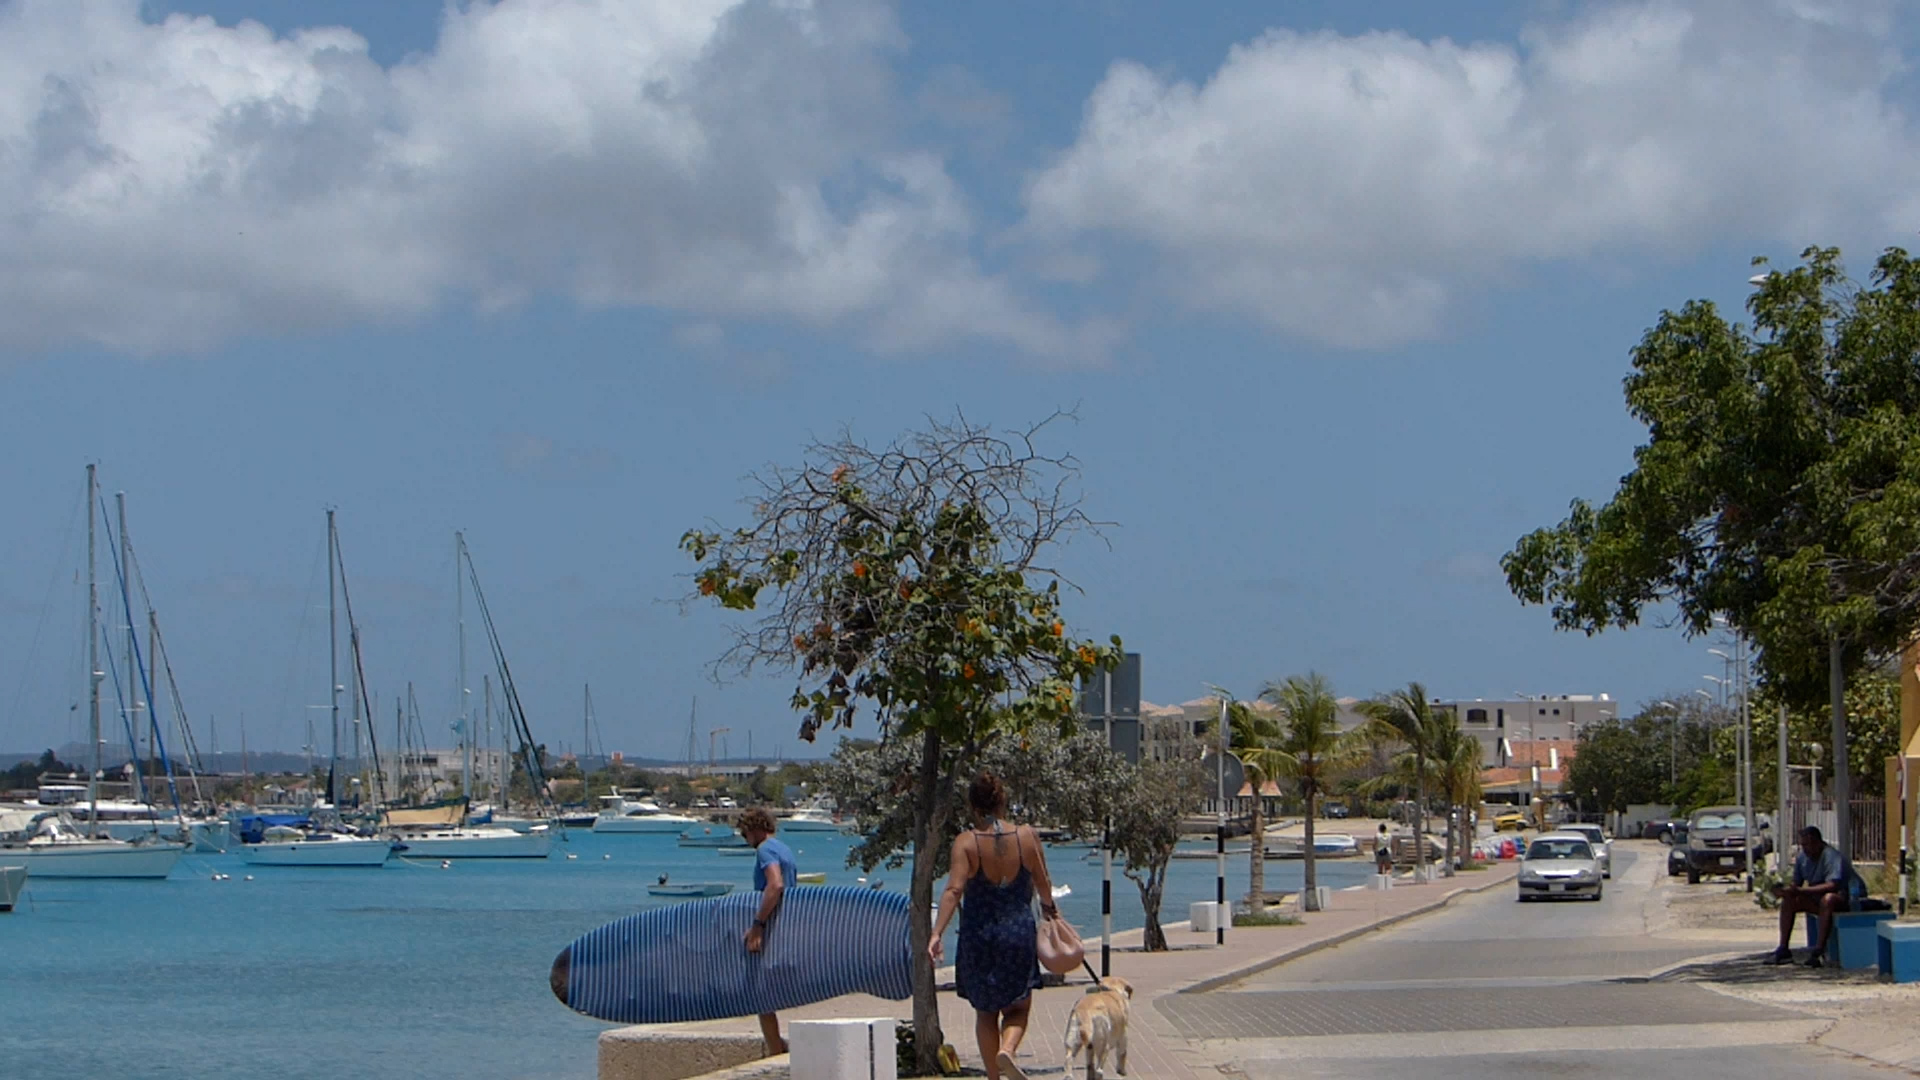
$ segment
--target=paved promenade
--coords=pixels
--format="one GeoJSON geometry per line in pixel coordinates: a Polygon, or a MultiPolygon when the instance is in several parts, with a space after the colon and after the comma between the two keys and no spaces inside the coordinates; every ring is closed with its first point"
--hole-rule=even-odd
{"type": "MultiPolygon", "coordinates": [[[[1197,1015],[1192,1009],[1158,1007],[1155,999],[1218,987],[1394,923],[1437,909],[1464,892],[1494,888],[1510,881],[1515,868],[1511,863],[1426,884],[1398,881],[1392,890],[1336,891],[1328,911],[1301,915],[1301,925],[1230,929],[1224,950],[1213,944],[1213,934],[1192,933],[1185,922],[1166,925],[1171,952],[1139,952],[1139,930],[1115,934],[1112,973],[1128,979],[1135,987],[1130,1034],[1130,1074],[1136,1077],[1189,1079],[1220,1077],[1216,1061],[1196,1052],[1181,1032],[1182,1018],[1197,1015]]],[[[1060,1041],[1073,1006],[1090,982],[1084,971],[1064,986],[1036,991],[1031,1033],[1016,1059],[1023,1069],[1036,1076],[1058,1076],[1065,1060],[1060,1041]]],[[[850,996],[782,1015],[786,1019],[892,1015],[904,1020],[911,1016],[911,1003],[850,996]]],[[[974,1014],[969,1006],[948,990],[940,994],[943,1031],[968,1066],[980,1067],[973,1037],[974,1014]]],[[[690,1025],[705,1030],[756,1030],[752,1020],[690,1025]]],[[[1098,937],[1088,939],[1089,957],[1098,968],[1098,937]]],[[[1220,996],[1186,994],[1198,1003],[1220,996]]]]}

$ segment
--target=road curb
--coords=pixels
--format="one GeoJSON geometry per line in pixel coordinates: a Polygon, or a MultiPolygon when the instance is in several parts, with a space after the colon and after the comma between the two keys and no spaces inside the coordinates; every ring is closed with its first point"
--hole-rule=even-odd
{"type": "Polygon", "coordinates": [[[1458,887],[1429,903],[1314,941],[1304,943],[1283,953],[1192,983],[1169,992],[1174,994],[1201,993],[1212,991],[1291,961],[1444,908],[1457,898],[1484,892],[1511,882],[1512,874],[1501,874],[1494,879],[1478,885],[1458,887]]]}

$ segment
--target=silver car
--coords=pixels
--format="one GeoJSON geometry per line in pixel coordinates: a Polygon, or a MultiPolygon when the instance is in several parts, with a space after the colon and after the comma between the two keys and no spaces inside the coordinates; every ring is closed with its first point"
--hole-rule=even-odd
{"type": "Polygon", "coordinates": [[[1594,824],[1579,823],[1562,826],[1558,831],[1566,833],[1576,833],[1587,838],[1594,852],[1603,877],[1610,880],[1611,874],[1610,845],[1601,826],[1594,824]]]}
{"type": "Polygon", "coordinates": [[[1603,896],[1603,872],[1595,852],[1586,835],[1570,832],[1554,832],[1535,838],[1528,846],[1522,860],[1518,877],[1518,900],[1523,901],[1545,897],[1586,896],[1598,902],[1603,896]]]}

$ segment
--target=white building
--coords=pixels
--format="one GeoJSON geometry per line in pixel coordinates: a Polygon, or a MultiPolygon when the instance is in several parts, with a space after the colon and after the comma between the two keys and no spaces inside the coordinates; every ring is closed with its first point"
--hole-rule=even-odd
{"type": "Polygon", "coordinates": [[[1487,767],[1506,767],[1512,759],[1514,744],[1553,741],[1575,742],[1586,727],[1618,717],[1618,703],[1603,693],[1595,695],[1540,695],[1514,698],[1440,700],[1434,704],[1454,711],[1462,729],[1478,738],[1482,746],[1482,762],[1487,767]]]}

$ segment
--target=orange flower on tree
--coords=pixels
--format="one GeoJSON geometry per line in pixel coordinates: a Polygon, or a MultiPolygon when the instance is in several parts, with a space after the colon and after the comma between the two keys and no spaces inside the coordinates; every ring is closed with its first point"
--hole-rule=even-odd
{"type": "Polygon", "coordinates": [[[1097,655],[1095,651],[1091,646],[1083,645],[1079,649],[1077,654],[1082,663],[1091,664],[1095,663],[1097,659],[1097,655]]]}
{"type": "Polygon", "coordinates": [[[701,595],[711,595],[717,590],[714,581],[710,578],[704,577],[699,580],[699,591],[701,595]]]}
{"type": "Polygon", "coordinates": [[[863,561],[857,561],[853,564],[852,571],[856,578],[865,579],[868,575],[869,571],[866,565],[863,561]]]}
{"type": "Polygon", "coordinates": [[[963,665],[962,673],[964,679],[970,680],[974,679],[977,673],[975,667],[969,662],[963,665]]]}
{"type": "Polygon", "coordinates": [[[832,482],[836,485],[842,483],[850,471],[850,466],[845,464],[841,464],[834,469],[831,478],[832,482]]]}
{"type": "Polygon", "coordinates": [[[1064,632],[1064,626],[1062,622],[1057,620],[1051,624],[1051,631],[1054,636],[1059,637],[1063,636],[1064,632]]]}

